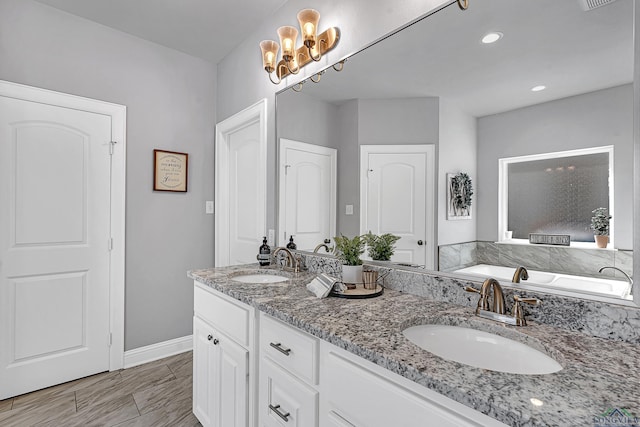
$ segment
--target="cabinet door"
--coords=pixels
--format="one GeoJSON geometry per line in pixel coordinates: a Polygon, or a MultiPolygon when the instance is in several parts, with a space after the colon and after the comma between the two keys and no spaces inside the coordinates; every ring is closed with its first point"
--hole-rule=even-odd
{"type": "Polygon", "coordinates": [[[213,337],[213,328],[197,317],[194,317],[193,332],[193,407],[193,412],[204,427],[208,427],[212,426],[213,403],[212,400],[212,389],[211,385],[213,376],[213,347],[212,343],[213,337]]]}
{"type": "Polygon", "coordinates": [[[248,351],[225,336],[217,334],[213,341],[213,373],[210,381],[213,386],[214,418],[214,427],[247,427],[249,418],[248,413],[248,373],[249,355],[248,351]]]}
{"type": "Polygon", "coordinates": [[[262,356],[260,363],[259,408],[259,427],[318,427],[318,392],[279,367],[268,357],[262,356]]]}
{"type": "Polygon", "coordinates": [[[194,317],[194,365],[193,388],[193,412],[204,427],[248,427],[248,374],[249,352],[226,336],[219,333],[210,325],[198,317],[194,317]]]}

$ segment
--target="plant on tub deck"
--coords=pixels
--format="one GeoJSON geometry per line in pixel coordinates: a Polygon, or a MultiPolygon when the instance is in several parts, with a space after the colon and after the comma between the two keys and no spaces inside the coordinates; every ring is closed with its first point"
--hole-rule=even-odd
{"type": "Polygon", "coordinates": [[[395,244],[401,237],[388,233],[380,235],[375,235],[370,231],[365,235],[363,237],[368,247],[368,255],[374,260],[385,261],[389,261],[395,250],[395,244]]]}
{"type": "Polygon", "coordinates": [[[593,215],[591,219],[591,228],[594,232],[595,238],[596,243],[599,248],[606,248],[608,242],[608,238],[610,231],[610,221],[612,216],[608,214],[608,208],[601,207],[592,211],[593,215]]]}

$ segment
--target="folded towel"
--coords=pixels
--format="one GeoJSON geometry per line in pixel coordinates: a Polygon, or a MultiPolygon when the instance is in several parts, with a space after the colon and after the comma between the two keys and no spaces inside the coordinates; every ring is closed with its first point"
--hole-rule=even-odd
{"type": "Polygon", "coordinates": [[[307,289],[313,293],[319,298],[326,298],[339,280],[330,276],[325,273],[321,273],[309,283],[306,285],[307,289]]]}

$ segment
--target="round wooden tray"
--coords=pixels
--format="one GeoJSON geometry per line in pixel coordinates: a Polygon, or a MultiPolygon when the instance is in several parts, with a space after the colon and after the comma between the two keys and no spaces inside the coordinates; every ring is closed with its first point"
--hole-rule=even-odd
{"type": "Polygon", "coordinates": [[[364,288],[364,284],[356,284],[356,289],[348,289],[341,293],[337,293],[332,290],[329,295],[334,297],[350,299],[362,299],[371,298],[379,296],[383,294],[384,289],[381,285],[376,285],[376,289],[369,290],[364,288]]]}

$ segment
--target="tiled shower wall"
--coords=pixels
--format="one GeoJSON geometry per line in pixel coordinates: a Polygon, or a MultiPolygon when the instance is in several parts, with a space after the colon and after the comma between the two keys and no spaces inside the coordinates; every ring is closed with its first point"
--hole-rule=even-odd
{"type": "Polygon", "coordinates": [[[602,273],[598,273],[599,268],[605,266],[616,266],[632,276],[633,251],[621,250],[593,249],[585,249],[557,246],[549,246],[525,245],[479,241],[439,246],[439,270],[449,272],[477,264],[486,264],[511,267],[525,266],[527,269],[592,277],[601,277],[605,274],[612,276],[622,276],[612,270],[607,270],[602,273]]]}

